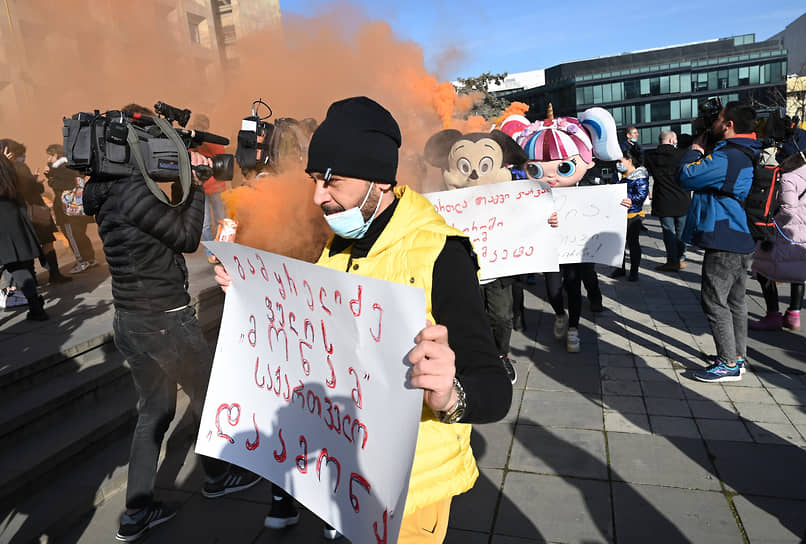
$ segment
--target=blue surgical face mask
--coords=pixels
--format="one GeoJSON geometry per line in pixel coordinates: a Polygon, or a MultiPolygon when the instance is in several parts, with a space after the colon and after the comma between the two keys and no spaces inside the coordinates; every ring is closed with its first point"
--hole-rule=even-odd
{"type": "Polygon", "coordinates": [[[618,172],[622,173],[626,172],[627,168],[626,167],[623,163],[619,162],[616,164],[616,168],[618,172]]]}
{"type": "Polygon", "coordinates": [[[635,143],[637,143],[637,138],[630,138],[630,142],[635,143]]]}
{"type": "Polygon", "coordinates": [[[361,209],[366,202],[372,190],[374,184],[372,182],[364,199],[360,205],[337,213],[324,215],[325,219],[335,234],[343,238],[352,239],[360,239],[365,235],[379,208],[381,199],[379,197],[377,206],[371,217],[365,221],[362,214],[361,209]]]}

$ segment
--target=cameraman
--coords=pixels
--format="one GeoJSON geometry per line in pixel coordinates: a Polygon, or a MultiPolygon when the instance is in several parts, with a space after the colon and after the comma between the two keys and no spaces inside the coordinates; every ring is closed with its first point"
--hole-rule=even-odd
{"type": "Polygon", "coordinates": [[[754,162],[748,154],[757,159],[762,146],[753,132],[755,112],[750,106],[737,102],[730,102],[720,112],[712,127],[712,138],[716,143],[712,152],[705,156],[705,149],[708,133],[701,134],[682,158],[678,173],[681,189],[694,191],[682,237],[684,242],[692,243],[704,249],[701,283],[701,304],[710,324],[717,351],[716,361],[705,369],[694,372],[694,378],[706,382],[740,381],[746,359],[747,327],[747,307],[745,295],[747,271],[755,245],[747,224],[747,217],[742,203],[750,191],[754,174],[754,162]]]}
{"type": "MultiPolygon", "coordinates": [[[[152,527],[173,517],[175,512],[154,500],[154,484],[159,454],[164,435],[175,414],[177,382],[191,399],[191,407],[197,418],[201,415],[212,363],[211,351],[203,335],[188,293],[188,271],[182,253],[195,251],[199,246],[204,210],[204,190],[195,173],[187,201],[181,206],[171,207],[163,203],[152,193],[139,171],[125,178],[109,181],[88,181],[84,193],[85,214],[95,216],[111,274],[115,313],[113,326],[115,345],[128,361],[138,394],[138,419],[132,442],[129,462],[125,512],[122,516],[116,538],[123,541],[134,541],[152,527]]],[[[208,478],[202,493],[210,498],[252,487],[260,477],[215,459],[202,457],[202,463],[208,478]]],[[[136,104],[123,108],[127,112],[153,116],[152,112],[136,104]]],[[[211,165],[211,161],[197,153],[191,153],[192,165],[211,165]]]]}

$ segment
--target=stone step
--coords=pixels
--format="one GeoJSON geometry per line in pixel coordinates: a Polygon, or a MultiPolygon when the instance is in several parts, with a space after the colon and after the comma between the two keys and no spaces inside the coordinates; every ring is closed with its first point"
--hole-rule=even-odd
{"type": "MultiPolygon", "coordinates": [[[[129,453],[133,426],[129,426],[117,437],[99,443],[69,465],[69,469],[50,472],[46,484],[31,492],[13,500],[0,501],[0,542],[53,542],[75,527],[76,523],[90,515],[101,505],[125,490],[127,478],[129,453]]],[[[170,453],[166,447],[169,442],[187,444],[190,449],[196,431],[188,412],[189,398],[180,392],[177,402],[177,414],[167,432],[160,458],[160,464],[170,453]]],[[[113,538],[111,532],[108,541],[113,538]]]]}

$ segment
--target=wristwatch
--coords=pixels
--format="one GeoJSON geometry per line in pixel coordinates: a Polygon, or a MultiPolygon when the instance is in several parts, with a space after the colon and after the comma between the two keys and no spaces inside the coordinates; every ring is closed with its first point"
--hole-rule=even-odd
{"type": "Polygon", "coordinates": [[[463,388],[458,379],[454,376],[453,381],[453,388],[457,393],[457,400],[452,409],[445,411],[439,412],[439,418],[442,423],[450,424],[460,422],[466,410],[466,396],[463,388]]]}

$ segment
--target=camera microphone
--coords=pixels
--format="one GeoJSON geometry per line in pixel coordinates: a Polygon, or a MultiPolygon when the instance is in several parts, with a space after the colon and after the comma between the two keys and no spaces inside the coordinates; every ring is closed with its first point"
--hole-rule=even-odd
{"type": "Polygon", "coordinates": [[[229,139],[218,135],[202,131],[192,130],[178,129],[177,132],[190,136],[195,141],[205,142],[222,145],[229,145],[230,141],[229,139]]]}

